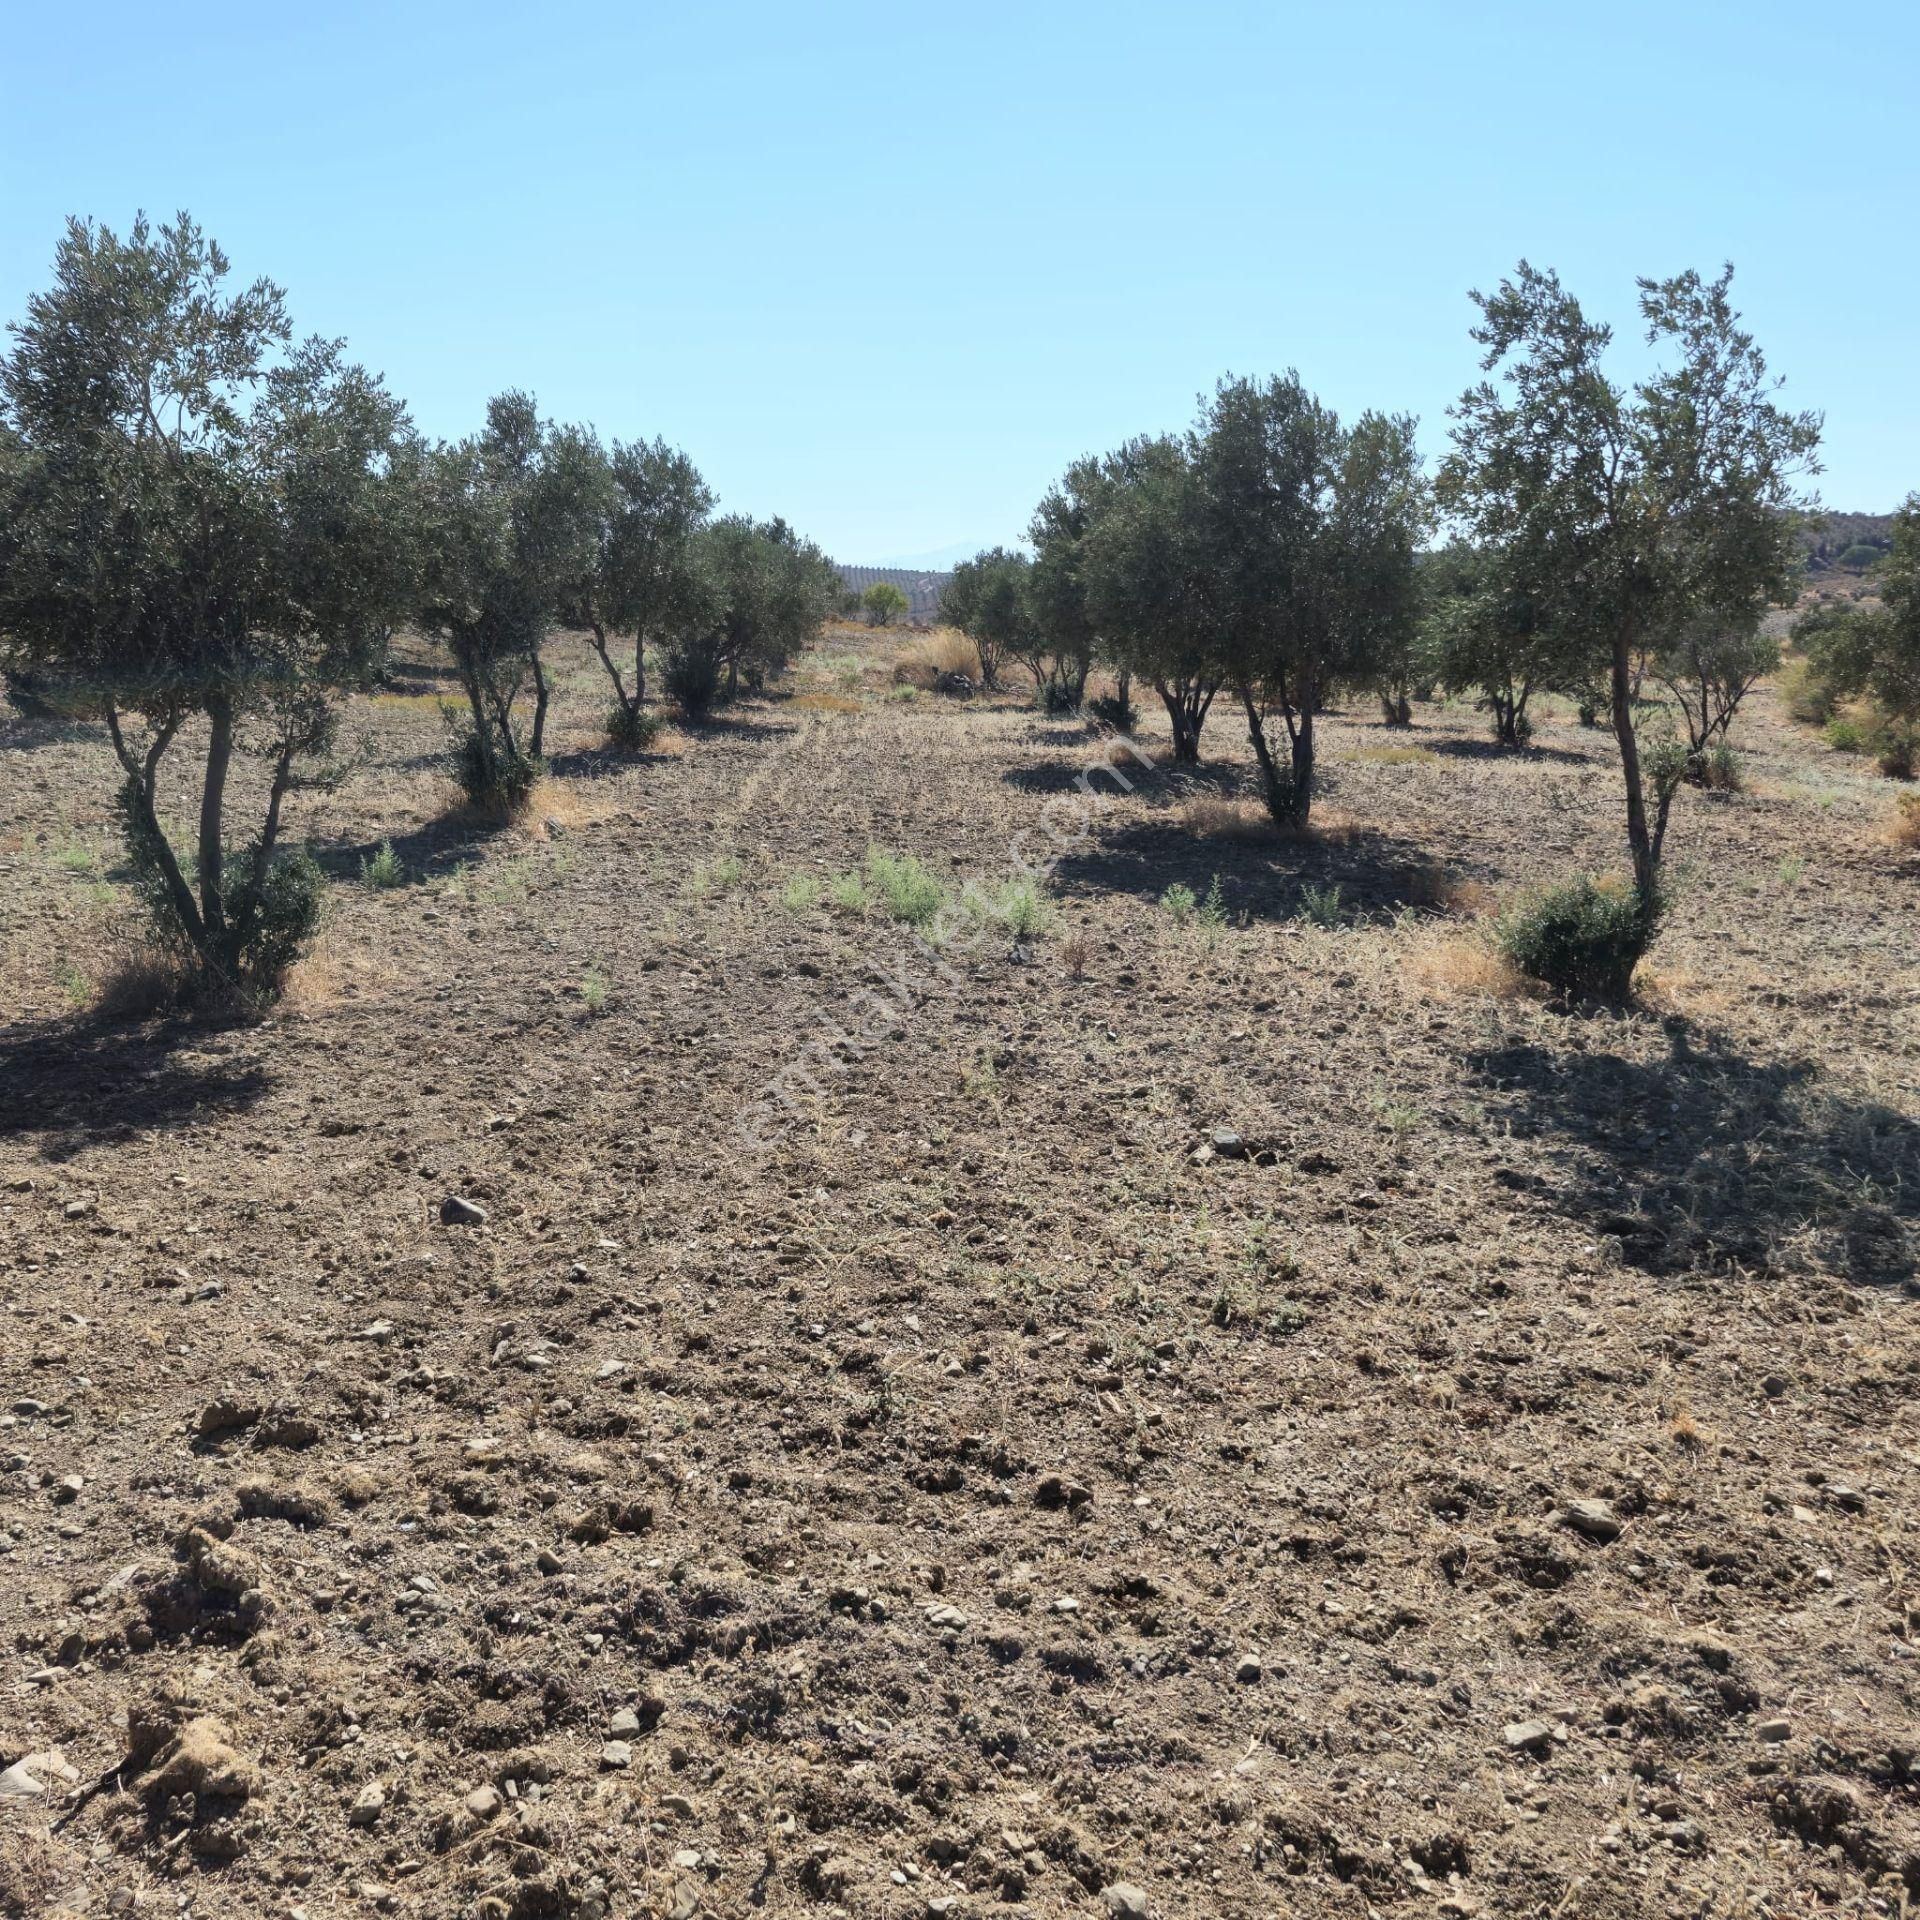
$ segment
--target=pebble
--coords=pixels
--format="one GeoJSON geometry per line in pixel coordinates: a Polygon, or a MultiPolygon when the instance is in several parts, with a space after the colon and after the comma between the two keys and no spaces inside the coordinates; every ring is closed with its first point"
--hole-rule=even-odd
{"type": "Polygon", "coordinates": [[[610,1739],[603,1745],[600,1755],[600,1765],[608,1770],[624,1770],[632,1764],[632,1746],[624,1739],[610,1739]]]}
{"type": "Polygon", "coordinates": [[[491,1820],[499,1814],[503,1804],[501,1794],[491,1785],[478,1788],[467,1795],[465,1802],[466,1810],[478,1820],[491,1820]]]}
{"type": "Polygon", "coordinates": [[[384,1789],[380,1782],[373,1781],[363,1788],[351,1804],[348,1815],[349,1824],[354,1827],[371,1828],[378,1822],[385,1808],[386,1800],[384,1789]]]}
{"type": "Polygon", "coordinates": [[[459,1195],[450,1195],[443,1199],[440,1210],[440,1220],[443,1225],[479,1227],[486,1224],[489,1215],[483,1207],[459,1195]]]}
{"type": "Polygon", "coordinates": [[[53,1502],[57,1505],[69,1504],[78,1498],[85,1485],[83,1478],[78,1475],[66,1475],[55,1483],[52,1493],[53,1502]]]}
{"type": "Polygon", "coordinates": [[[1508,1724],[1503,1730],[1503,1740],[1509,1751],[1537,1753],[1545,1751],[1552,1743],[1553,1729],[1548,1722],[1537,1719],[1508,1724]]]}
{"type": "Polygon", "coordinates": [[[1239,1682],[1249,1684],[1256,1683],[1261,1679],[1263,1670],[1260,1660],[1254,1656],[1248,1655],[1241,1658],[1237,1663],[1235,1669],[1235,1677],[1239,1682]]]}
{"type": "Polygon", "coordinates": [[[959,1608],[946,1603],[927,1608],[927,1617],[930,1623],[939,1628],[958,1630],[964,1629],[969,1623],[969,1616],[959,1608]]]}
{"type": "Polygon", "coordinates": [[[609,1732],[612,1737],[624,1740],[638,1735],[641,1730],[639,1715],[631,1709],[621,1709],[613,1714],[609,1723],[609,1732]]]}
{"type": "Polygon", "coordinates": [[[1757,1723],[1754,1729],[1755,1734],[1758,1739],[1769,1742],[1783,1742],[1791,1737],[1791,1725],[1789,1720],[1784,1717],[1775,1717],[1757,1723]]]}
{"type": "Polygon", "coordinates": [[[1149,1898],[1145,1890],[1131,1882],[1117,1881],[1105,1888],[1104,1898],[1109,1913],[1116,1920],[1147,1920],[1150,1911],[1149,1898]]]}

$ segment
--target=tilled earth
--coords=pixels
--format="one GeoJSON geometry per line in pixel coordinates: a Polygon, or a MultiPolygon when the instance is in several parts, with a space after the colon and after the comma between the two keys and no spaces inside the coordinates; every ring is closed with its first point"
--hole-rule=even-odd
{"type": "Polygon", "coordinates": [[[1246,749],[1223,702],[1191,783],[1014,704],[892,698],[885,646],[841,635],[778,697],[625,764],[591,750],[598,689],[573,653],[556,783],[529,829],[489,834],[446,813],[429,661],[364,710],[374,755],[352,784],[293,820],[338,873],[329,930],[284,1007],[256,1026],[102,1022],[82,1002],[122,909],[109,828],[110,756],[86,730],[0,717],[0,1910],[10,1914],[819,1915],[1902,1915],[1920,1896],[1920,1337],[1920,864],[1880,838],[1894,789],[1757,701],[1740,726],[1750,790],[1679,803],[1680,903],[1631,1014],[1557,1012],[1501,980],[1475,918],[1534,880],[1618,861],[1617,780],[1606,737],[1554,719],[1527,755],[1493,754],[1465,706],[1391,734],[1359,707],[1328,722],[1326,826],[1307,842],[1271,838],[1244,801],[1246,749]],[[953,896],[1042,870],[1045,925],[962,917],[936,949],[833,892],[872,847],[918,855],[953,896]],[[403,884],[358,879],[391,838],[403,884]]]}

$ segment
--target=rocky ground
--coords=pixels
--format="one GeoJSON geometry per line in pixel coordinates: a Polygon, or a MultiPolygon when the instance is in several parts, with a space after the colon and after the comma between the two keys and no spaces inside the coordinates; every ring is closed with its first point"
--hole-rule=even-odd
{"type": "Polygon", "coordinates": [[[1276,840],[1246,802],[1246,750],[1223,703],[1190,781],[1016,703],[896,696],[891,642],[839,635],[776,697],[623,764],[597,752],[591,659],[569,649],[557,776],[528,828],[490,833],[448,811],[431,661],[361,708],[368,764],[293,819],[338,875],[328,932],[283,1009],[251,1027],[106,1022],[88,1008],[122,920],[107,751],[87,731],[0,715],[0,1902],[6,1914],[823,1915],[1897,1915],[1920,1899],[1920,1596],[1912,1574],[1920,1503],[1920,860],[1884,842],[1893,788],[1782,718],[1764,689],[1740,724],[1749,790],[1680,802],[1681,900],[1628,1014],[1563,1013],[1515,990],[1486,953],[1484,915],[1531,881],[1620,858],[1608,739],[1551,716],[1528,754],[1495,754],[1463,705],[1394,734],[1359,707],[1330,722],[1322,830],[1276,840]],[[932,949],[846,883],[872,848],[916,855],[960,913],[932,949]],[[402,883],[363,885],[361,864],[391,839],[402,883]]]}

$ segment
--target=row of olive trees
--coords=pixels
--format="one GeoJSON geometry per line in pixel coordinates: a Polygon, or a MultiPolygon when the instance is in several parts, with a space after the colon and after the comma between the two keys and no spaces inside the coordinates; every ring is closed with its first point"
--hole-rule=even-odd
{"type": "Polygon", "coordinates": [[[1409,418],[1368,413],[1348,427],[1290,374],[1277,380],[1223,380],[1188,434],[1132,442],[1113,455],[1078,462],[1044,499],[1031,526],[1033,559],[996,549],[957,569],[942,611],[974,639],[989,686],[1010,658],[1025,662],[1050,706],[1078,707],[1095,659],[1122,675],[1121,709],[1135,680],[1151,688],[1167,709],[1177,760],[1197,760],[1202,728],[1217,694],[1229,692],[1244,719],[1272,816],[1296,827],[1309,819],[1315,787],[1315,720],[1335,686],[1377,673],[1416,623],[1416,556],[1429,511],[1409,418]]]}
{"type": "Polygon", "coordinates": [[[551,695],[544,643],[559,624],[590,631],[615,691],[614,736],[644,740],[647,649],[663,655],[669,691],[696,717],[725,692],[775,674],[833,607],[839,585],[825,556],[782,523],[711,517],[712,497],[687,458],[660,443],[603,448],[589,429],[553,426],[518,392],[492,401],[483,433],[453,445],[430,444],[411,428],[404,406],[332,341],[294,342],[281,290],[265,279],[231,293],[223,252],[186,217],[154,229],[142,217],[125,237],[70,221],[49,290],[33,298],[0,365],[0,663],[69,714],[102,722],[122,768],[121,806],[133,871],[160,930],[202,978],[254,996],[271,991],[316,923],[321,879],[311,860],[279,846],[287,794],[338,779],[342,700],[381,681],[395,628],[409,623],[446,639],[466,700],[455,766],[473,797],[510,809],[540,770],[551,695]],[[160,774],[188,735],[198,759],[193,823],[171,828],[160,799],[160,774]],[[237,755],[266,764],[264,810],[236,837],[229,789],[237,755]],[[630,647],[631,686],[615,653],[630,647]]]}
{"type": "Polygon", "coordinates": [[[1477,296],[1483,378],[1452,408],[1452,444],[1430,486],[1419,470],[1410,419],[1369,412],[1347,428],[1296,379],[1224,381],[1187,434],[1140,439],[1071,467],[1033,516],[1031,558],[995,549],[958,570],[944,611],[976,641],[989,685],[1010,657],[1026,661],[1043,691],[1076,705],[1095,660],[1117,673],[1121,717],[1136,680],[1166,706],[1177,761],[1197,760],[1207,716],[1224,693],[1243,713],[1269,811],[1287,825],[1305,824],[1314,798],[1314,716],[1338,690],[1371,690],[1392,725],[1411,721],[1413,692],[1438,685],[1479,694],[1505,743],[1525,740],[1527,700],[1539,689],[1573,692],[1610,720],[1620,757],[1633,888],[1612,916],[1616,958],[1605,984],[1619,986],[1655,928],[1666,827],[1677,788],[1724,736],[1742,697],[1779,656],[1760,628],[1765,609],[1790,600],[1798,572],[1799,477],[1815,471],[1819,418],[1786,410],[1729,298],[1731,273],[1640,282],[1640,313],[1662,363],[1630,386],[1609,372],[1610,335],[1553,276],[1524,264],[1492,296],[1477,296]],[[1642,698],[1649,677],[1669,691],[1672,708],[1642,698]]]}

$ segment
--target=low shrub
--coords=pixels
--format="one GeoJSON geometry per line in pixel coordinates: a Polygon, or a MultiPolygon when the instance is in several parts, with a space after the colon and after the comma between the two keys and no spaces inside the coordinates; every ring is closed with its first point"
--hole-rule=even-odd
{"type": "Polygon", "coordinates": [[[1898,799],[1888,835],[1895,846],[1905,849],[1920,849],[1920,794],[1902,794],[1898,799]]]}
{"type": "Polygon", "coordinates": [[[1781,703],[1791,718],[1802,724],[1822,727],[1833,717],[1836,703],[1832,689],[1806,658],[1794,658],[1780,669],[1776,684],[1781,703]]]}
{"type": "Polygon", "coordinates": [[[1303,885],[1300,898],[1299,917],[1314,925],[1326,928],[1337,927],[1341,922],[1342,888],[1337,883],[1324,887],[1317,887],[1310,884],[1303,885]]]}
{"type": "Polygon", "coordinates": [[[924,926],[934,918],[945,902],[944,890],[935,876],[912,854],[893,855],[877,848],[868,851],[867,878],[872,893],[894,918],[914,926],[924,926]]]}
{"type": "Polygon", "coordinates": [[[1502,954],[1519,971],[1570,998],[1620,1002],[1628,998],[1634,969],[1652,942],[1665,903],[1644,901],[1632,886],[1582,877],[1536,892],[1503,915],[1496,924],[1495,939],[1502,954]]]}
{"type": "Polygon", "coordinates": [[[1035,706],[1049,716],[1062,717],[1074,715],[1080,711],[1080,697],[1073,688],[1053,680],[1044,681],[1036,690],[1035,706]]]}
{"type": "Polygon", "coordinates": [[[1920,762],[1920,730],[1912,725],[1882,718],[1873,726],[1868,742],[1869,749],[1874,755],[1879,772],[1889,778],[1911,781],[1915,776],[1916,764],[1920,762]]]}
{"type": "Polygon", "coordinates": [[[803,874],[794,876],[783,885],[779,898],[783,910],[796,915],[808,912],[818,903],[822,892],[822,884],[816,876],[803,874]]]}
{"type": "Polygon", "coordinates": [[[718,700],[721,684],[721,662],[709,647],[698,644],[670,648],[666,661],[663,678],[667,692],[678,704],[687,719],[696,721],[704,716],[718,700]]]}
{"type": "Polygon", "coordinates": [[[1836,715],[1827,722],[1822,731],[1823,742],[1833,751],[1848,754],[1860,754],[1865,744],[1865,734],[1859,723],[1850,717],[1836,715]]]}
{"type": "Polygon", "coordinates": [[[606,734],[611,745],[625,752],[644,752],[650,750],[664,729],[665,721],[656,713],[622,703],[611,709],[606,722],[606,734]]]}
{"type": "Polygon", "coordinates": [[[496,746],[491,752],[470,723],[456,714],[450,724],[451,737],[446,757],[447,771],[469,804],[482,811],[512,818],[524,811],[532,791],[545,772],[545,762],[537,756],[496,746]]]}
{"type": "Polygon", "coordinates": [[[1132,735],[1139,725],[1139,712],[1129,699],[1113,694],[1099,696],[1087,702],[1084,709],[1086,716],[1099,724],[1122,734],[1132,735]]]}
{"type": "Polygon", "coordinates": [[[1723,742],[1689,757],[1686,774],[1689,783],[1709,791],[1738,792],[1744,789],[1744,776],[1740,757],[1723,742]]]}
{"type": "Polygon", "coordinates": [[[1184,925],[1194,916],[1198,905],[1197,897],[1191,888],[1182,883],[1174,883],[1164,890],[1159,903],[1161,907],[1177,925],[1184,925]]]}
{"type": "Polygon", "coordinates": [[[387,890],[403,885],[405,878],[404,866],[388,837],[374,854],[363,858],[360,871],[362,884],[373,890],[387,890]]]}

